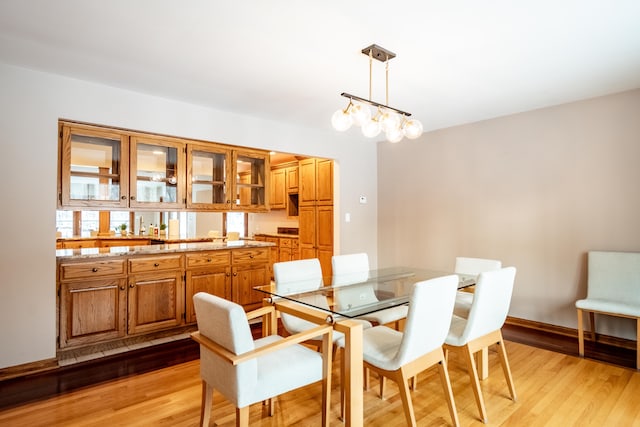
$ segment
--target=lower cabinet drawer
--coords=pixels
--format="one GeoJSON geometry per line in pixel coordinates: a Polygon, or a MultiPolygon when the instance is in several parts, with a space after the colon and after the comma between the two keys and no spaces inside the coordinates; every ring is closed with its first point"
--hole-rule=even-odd
{"type": "Polygon", "coordinates": [[[248,263],[267,263],[269,260],[269,248],[255,248],[253,249],[242,249],[234,250],[232,254],[233,264],[248,263]]]}
{"type": "Polygon", "coordinates": [[[210,251],[212,252],[190,253],[186,254],[186,265],[187,269],[214,266],[229,266],[231,259],[231,255],[229,251],[210,251]]]}
{"type": "Polygon", "coordinates": [[[92,278],[101,278],[105,276],[120,276],[126,274],[126,265],[124,259],[119,260],[97,261],[74,263],[61,263],[59,268],[60,280],[66,280],[92,278]]]}
{"type": "Polygon", "coordinates": [[[179,269],[182,267],[182,255],[171,255],[167,256],[163,256],[145,257],[129,259],[129,273],[151,272],[156,271],[179,269]]]}

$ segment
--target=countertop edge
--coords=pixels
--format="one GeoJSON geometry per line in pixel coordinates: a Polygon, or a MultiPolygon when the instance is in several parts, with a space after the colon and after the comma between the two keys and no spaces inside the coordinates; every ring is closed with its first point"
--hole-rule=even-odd
{"type": "Polygon", "coordinates": [[[252,248],[271,247],[276,245],[270,242],[247,240],[239,240],[241,241],[221,242],[207,242],[177,243],[142,246],[122,246],[106,248],[60,249],[56,250],[56,257],[57,261],[63,261],[85,259],[139,255],[158,255],[174,253],[202,251],[244,249],[252,248]]]}

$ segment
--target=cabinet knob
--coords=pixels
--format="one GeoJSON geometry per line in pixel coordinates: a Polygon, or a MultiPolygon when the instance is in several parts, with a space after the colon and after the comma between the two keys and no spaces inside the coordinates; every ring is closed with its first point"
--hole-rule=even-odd
{"type": "Polygon", "coordinates": [[[124,195],[122,195],[121,198],[122,200],[126,200],[126,196],[124,195]]]}
{"type": "Polygon", "coordinates": [[[126,287],[123,285],[121,287],[120,285],[120,290],[123,290],[124,291],[126,287]]]}
{"type": "Polygon", "coordinates": [[[226,277],[230,277],[230,273],[226,273],[226,277]]]}
{"type": "Polygon", "coordinates": [[[212,260],[213,259],[209,258],[208,257],[207,262],[212,262],[212,260]]]}
{"type": "Polygon", "coordinates": [[[133,289],[135,286],[135,284],[134,283],[130,283],[129,286],[129,287],[133,289]]]}
{"type": "Polygon", "coordinates": [[[95,268],[92,268],[92,272],[98,272],[98,268],[97,267],[93,267],[95,268]]]}
{"type": "Polygon", "coordinates": [[[134,201],[136,200],[136,197],[135,196],[131,196],[130,199],[134,201]]]}
{"type": "Polygon", "coordinates": [[[237,272],[234,272],[233,275],[234,277],[237,276],[237,272]]]}
{"type": "Polygon", "coordinates": [[[249,258],[253,259],[255,257],[253,256],[255,255],[251,254],[250,253],[249,258]]]}
{"type": "Polygon", "coordinates": [[[159,263],[154,263],[154,267],[158,267],[159,265],[159,263]]]}

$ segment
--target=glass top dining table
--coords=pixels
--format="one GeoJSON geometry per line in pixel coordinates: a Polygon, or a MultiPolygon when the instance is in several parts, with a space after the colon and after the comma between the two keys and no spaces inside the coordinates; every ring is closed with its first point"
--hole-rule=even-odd
{"type": "MultiPolygon", "coordinates": [[[[280,298],[303,304],[343,318],[355,318],[389,308],[407,304],[410,298],[414,284],[422,281],[453,274],[449,272],[405,267],[393,267],[325,278],[299,280],[255,287],[254,289],[268,295],[272,298],[280,298]]],[[[459,280],[458,289],[473,286],[477,276],[458,274],[459,280]]]]}

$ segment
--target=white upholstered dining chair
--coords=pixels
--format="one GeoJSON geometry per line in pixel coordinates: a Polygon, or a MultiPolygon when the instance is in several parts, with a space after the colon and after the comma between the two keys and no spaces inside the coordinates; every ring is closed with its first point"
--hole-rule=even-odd
{"type": "MultiPolygon", "coordinates": [[[[370,267],[367,253],[353,253],[355,254],[336,255],[332,256],[332,269],[333,273],[332,282],[332,286],[341,286],[365,282],[367,281],[370,267]]],[[[348,288],[337,293],[336,302],[340,308],[344,308],[350,305],[355,306],[366,304],[370,304],[378,302],[376,295],[372,286],[367,286],[366,288],[360,287],[354,289],[352,293],[348,288]]],[[[394,323],[396,329],[399,329],[399,321],[406,318],[408,311],[408,306],[402,305],[403,306],[393,307],[358,317],[360,318],[379,325],[394,323]]]]}
{"type": "Polygon", "coordinates": [[[318,325],[302,334],[293,335],[286,338],[273,334],[254,341],[250,329],[248,319],[267,315],[264,324],[273,325],[275,321],[275,308],[268,305],[247,314],[240,305],[201,291],[193,296],[199,330],[191,335],[200,345],[200,370],[202,381],[201,426],[209,426],[214,389],[236,406],[236,426],[249,426],[249,406],[257,402],[269,401],[269,415],[273,415],[273,398],[290,391],[322,380],[322,426],[328,426],[331,387],[332,329],[330,325],[318,325]],[[298,343],[312,337],[322,337],[323,343],[321,354],[298,343]]]}
{"type": "Polygon", "coordinates": [[[446,339],[444,347],[446,351],[454,350],[463,356],[471,380],[471,384],[482,421],[486,424],[488,421],[477,370],[473,355],[479,351],[494,344],[498,346],[498,353],[512,400],[516,401],[516,394],[503,340],[501,330],[507,316],[512,294],[516,271],[514,267],[501,268],[503,269],[484,272],[479,274],[473,301],[467,318],[453,316],[450,329],[446,339]]]}
{"type": "MultiPolygon", "coordinates": [[[[363,331],[363,359],[365,368],[370,369],[378,373],[380,377],[380,397],[383,398],[383,377],[389,378],[397,383],[403,405],[407,425],[416,426],[416,420],[408,383],[409,379],[433,365],[437,365],[452,421],[456,427],[459,423],[442,346],[449,330],[458,279],[457,275],[450,275],[416,283],[413,288],[404,333],[381,325],[363,331]]],[[[343,346],[344,342],[340,339],[337,346],[343,346]]]]}
{"type": "MultiPolygon", "coordinates": [[[[458,274],[472,275],[477,277],[480,273],[487,271],[496,270],[502,268],[502,264],[499,260],[464,257],[456,257],[454,272],[458,274]]],[[[465,291],[458,291],[456,297],[456,302],[454,308],[454,314],[461,317],[467,317],[473,300],[473,293],[465,291]]]]}

